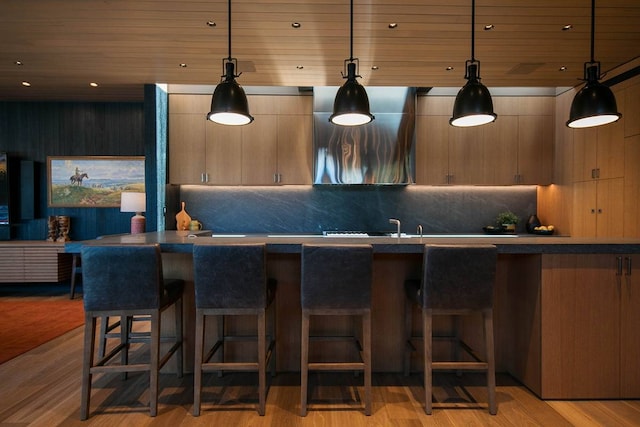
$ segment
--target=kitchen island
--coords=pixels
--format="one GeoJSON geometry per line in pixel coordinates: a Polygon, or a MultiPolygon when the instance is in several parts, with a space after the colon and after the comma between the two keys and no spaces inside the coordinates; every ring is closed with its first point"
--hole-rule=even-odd
{"type": "MultiPolygon", "coordinates": [[[[483,235],[411,237],[324,237],[320,235],[211,235],[209,231],[191,235],[185,232],[166,231],[131,235],[106,236],[97,240],[66,243],[67,252],[78,253],[83,244],[110,244],[157,243],[162,247],[165,276],[184,278],[187,282],[185,305],[186,360],[188,369],[193,359],[193,318],[194,312],[191,252],[193,243],[267,243],[269,275],[278,280],[277,311],[277,370],[282,371],[299,371],[300,345],[300,251],[302,243],[371,243],[374,249],[374,279],[372,295],[373,336],[372,349],[374,371],[401,372],[404,343],[404,278],[420,276],[423,245],[427,243],[461,244],[474,243],[491,243],[497,246],[499,255],[496,281],[494,310],[497,369],[515,376],[540,397],[553,399],[608,398],[640,398],[640,289],[640,272],[635,271],[640,263],[640,239],[597,239],[548,236],[525,236],[483,235]]],[[[472,318],[462,326],[464,338],[481,352],[482,342],[472,318]]],[[[339,333],[345,331],[350,324],[345,318],[323,323],[323,328],[339,333]]],[[[448,318],[434,324],[434,332],[446,330],[450,325],[448,318]]],[[[435,347],[435,356],[449,349],[435,347]]],[[[250,323],[241,322],[231,327],[243,328],[250,323]]],[[[347,350],[322,349],[328,353],[347,350]]],[[[420,366],[415,358],[413,367],[420,366]]]]}

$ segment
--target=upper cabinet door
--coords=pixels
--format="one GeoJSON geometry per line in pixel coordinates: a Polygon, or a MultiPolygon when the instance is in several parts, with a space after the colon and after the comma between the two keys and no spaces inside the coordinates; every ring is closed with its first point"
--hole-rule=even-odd
{"type": "Polygon", "coordinates": [[[229,126],[207,121],[206,126],[206,153],[201,153],[202,157],[206,157],[206,179],[204,183],[218,185],[241,185],[242,149],[242,138],[243,126],[229,126]]]}
{"type": "Polygon", "coordinates": [[[518,119],[518,165],[517,184],[536,184],[540,185],[551,184],[553,177],[554,137],[554,117],[551,115],[521,115],[518,119]]]}
{"type": "Polygon", "coordinates": [[[174,184],[198,184],[202,182],[206,168],[205,163],[205,117],[203,114],[181,113],[169,113],[169,142],[168,146],[169,156],[169,181],[174,184]]]}
{"type": "Polygon", "coordinates": [[[255,120],[250,124],[242,128],[242,184],[247,185],[272,185],[277,182],[276,174],[277,168],[277,117],[274,115],[256,115],[255,120]]]}
{"type": "Polygon", "coordinates": [[[449,184],[449,166],[448,137],[449,129],[448,116],[430,116],[416,115],[416,184],[428,185],[449,184]]]}
{"type": "Polygon", "coordinates": [[[498,119],[493,123],[482,126],[484,147],[484,159],[483,178],[480,184],[491,185],[506,185],[517,184],[518,164],[518,116],[512,115],[500,115],[498,119]]]}
{"type": "Polygon", "coordinates": [[[277,182],[280,184],[312,184],[312,172],[314,169],[312,165],[312,114],[304,115],[283,114],[278,116],[277,121],[277,182]]]}

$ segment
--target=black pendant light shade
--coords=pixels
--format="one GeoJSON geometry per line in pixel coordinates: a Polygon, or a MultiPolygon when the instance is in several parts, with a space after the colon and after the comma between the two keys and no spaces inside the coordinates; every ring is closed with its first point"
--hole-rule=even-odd
{"type": "Polygon", "coordinates": [[[467,60],[467,83],[461,88],[456,97],[453,110],[453,115],[450,120],[450,124],[457,127],[468,127],[481,125],[494,121],[497,117],[493,110],[493,105],[491,96],[489,91],[479,80],[477,76],[477,71],[478,67],[477,63],[471,63],[467,60]]]}
{"type": "Polygon", "coordinates": [[[353,0],[350,0],[350,58],[345,61],[347,71],[346,76],[342,76],[348,80],[339,89],[336,95],[334,102],[333,114],[329,117],[329,121],[337,125],[346,126],[356,126],[365,124],[371,122],[375,118],[370,112],[369,100],[365,88],[357,82],[356,78],[361,77],[357,73],[357,67],[358,59],[353,57],[353,0]]]}
{"type": "Polygon", "coordinates": [[[250,115],[247,98],[245,92],[235,80],[234,67],[234,62],[225,62],[226,74],[223,81],[217,85],[212,96],[211,109],[207,116],[207,119],[220,124],[231,125],[244,125],[252,122],[254,118],[250,115]]]}
{"type": "Polygon", "coordinates": [[[244,91],[236,81],[235,78],[240,76],[235,74],[235,65],[237,65],[237,60],[231,56],[231,0],[228,0],[228,58],[223,60],[223,81],[217,85],[212,96],[211,110],[207,115],[207,119],[220,124],[227,125],[243,125],[251,123],[254,119],[249,112],[247,97],[244,91]]]}
{"type": "Polygon", "coordinates": [[[618,112],[615,97],[610,88],[599,83],[600,75],[600,63],[594,60],[595,28],[595,0],[591,1],[591,61],[584,64],[584,79],[586,82],[585,86],[577,93],[572,102],[570,110],[570,115],[566,125],[571,128],[585,128],[603,125],[617,121],[622,115],[618,112]]]}
{"type": "Polygon", "coordinates": [[[471,59],[466,61],[465,66],[465,78],[468,82],[461,88],[456,97],[452,116],[449,122],[452,126],[461,127],[471,127],[486,124],[495,121],[497,117],[493,110],[493,105],[491,96],[489,90],[480,81],[479,70],[480,62],[476,60],[474,55],[475,41],[475,0],[472,0],[471,33],[471,59]]]}
{"type": "Polygon", "coordinates": [[[335,124],[345,126],[355,126],[368,123],[375,118],[370,112],[370,106],[368,96],[364,87],[357,82],[356,77],[356,65],[353,61],[347,64],[347,81],[339,88],[334,101],[333,113],[328,120],[335,124]]]}
{"type": "Polygon", "coordinates": [[[621,116],[617,109],[617,105],[615,97],[610,88],[598,82],[599,65],[595,64],[586,64],[585,77],[587,84],[577,93],[572,102],[570,110],[570,117],[566,124],[569,128],[584,128],[598,126],[614,122],[618,120],[621,116]]]}

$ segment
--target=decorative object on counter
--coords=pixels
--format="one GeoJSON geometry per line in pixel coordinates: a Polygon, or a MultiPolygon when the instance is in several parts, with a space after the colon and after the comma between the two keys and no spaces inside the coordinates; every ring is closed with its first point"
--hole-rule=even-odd
{"type": "Polygon", "coordinates": [[[487,87],[480,82],[480,62],[476,60],[474,55],[475,33],[475,0],[472,0],[471,29],[471,59],[465,62],[465,78],[468,82],[460,90],[457,95],[454,104],[453,113],[449,123],[453,126],[460,127],[466,127],[477,126],[496,121],[497,115],[494,111],[490,92],[487,87]]]}
{"type": "Polygon", "coordinates": [[[235,80],[241,74],[235,75],[234,68],[237,64],[237,58],[232,58],[231,51],[231,0],[228,0],[228,57],[223,60],[224,80],[217,85],[212,96],[211,106],[211,110],[207,115],[207,119],[223,125],[245,125],[251,123],[254,119],[249,112],[248,101],[245,92],[235,80]]]}
{"type": "Polygon", "coordinates": [[[145,231],[146,218],[141,213],[146,211],[146,193],[134,192],[123,192],[121,194],[121,201],[120,212],[135,212],[135,215],[131,219],[131,234],[137,234],[146,232],[145,231]]]}
{"type": "Polygon", "coordinates": [[[555,232],[555,227],[552,225],[540,225],[535,227],[534,227],[531,232],[532,234],[541,235],[551,235],[555,232]]]}
{"type": "Polygon", "coordinates": [[[69,233],[70,231],[70,216],[57,216],[56,219],[58,232],[56,242],[65,242],[70,241],[69,233]]]}
{"type": "Polygon", "coordinates": [[[176,229],[179,231],[184,231],[189,230],[190,225],[191,221],[191,218],[185,209],[185,202],[181,202],[181,211],[176,214],[176,229]]]}
{"type": "Polygon", "coordinates": [[[528,219],[528,220],[526,224],[526,229],[528,233],[532,233],[532,232],[536,226],[537,227],[541,226],[541,223],[539,219],[536,214],[532,214],[528,219]]]}
{"type": "Polygon", "coordinates": [[[511,233],[515,233],[515,229],[516,225],[519,221],[519,217],[511,211],[505,211],[498,214],[496,218],[496,226],[503,226],[503,231],[511,233]]]}
{"type": "Polygon", "coordinates": [[[359,64],[358,58],[353,58],[353,0],[350,1],[350,58],[344,61],[347,70],[346,77],[343,73],[343,77],[348,80],[340,87],[335,98],[333,112],[329,119],[332,123],[342,126],[356,126],[365,124],[374,120],[374,116],[370,112],[370,106],[368,96],[364,87],[357,82],[356,78],[360,77],[357,68],[359,64]]]}
{"type": "Polygon", "coordinates": [[[45,240],[52,242],[57,241],[58,227],[57,217],[53,215],[49,216],[48,217],[48,232],[47,239],[45,240]]]}
{"type": "Polygon", "coordinates": [[[591,56],[590,61],[584,63],[584,80],[587,84],[575,95],[570,108],[570,117],[566,124],[569,128],[584,128],[598,126],[608,124],[617,121],[622,116],[618,111],[615,96],[610,88],[598,82],[601,77],[600,70],[600,62],[594,60],[595,18],[595,0],[591,1],[591,56]]]}
{"type": "Polygon", "coordinates": [[[191,219],[191,220],[189,223],[189,230],[193,231],[197,231],[202,230],[203,227],[201,222],[196,219],[191,219]]]}

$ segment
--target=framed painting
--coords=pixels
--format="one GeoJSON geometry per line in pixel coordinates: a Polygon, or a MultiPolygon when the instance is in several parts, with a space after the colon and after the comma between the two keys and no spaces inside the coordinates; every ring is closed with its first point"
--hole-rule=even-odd
{"type": "Polygon", "coordinates": [[[50,156],[46,159],[48,164],[47,175],[48,207],[120,207],[121,192],[125,191],[136,192],[145,192],[145,161],[143,156],[128,157],[120,156],[76,156],[56,157],[50,156]]]}

